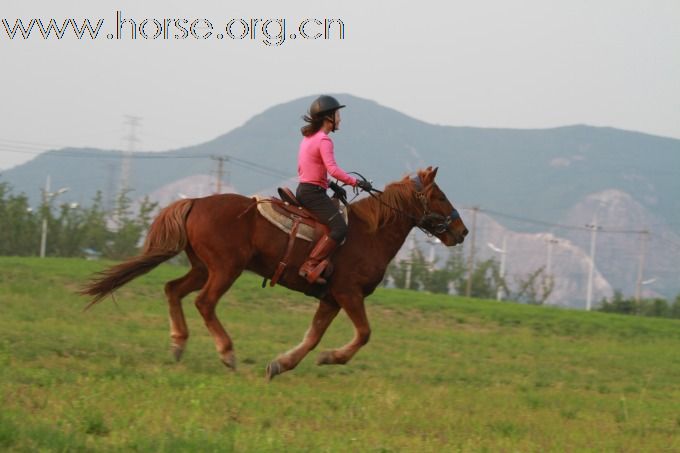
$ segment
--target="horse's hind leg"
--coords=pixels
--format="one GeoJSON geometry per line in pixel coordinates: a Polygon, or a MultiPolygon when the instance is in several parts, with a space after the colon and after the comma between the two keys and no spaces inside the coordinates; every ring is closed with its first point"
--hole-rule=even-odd
{"type": "Polygon", "coordinates": [[[340,307],[337,303],[329,299],[320,301],[311,325],[307,331],[301,343],[289,351],[279,356],[267,366],[266,373],[266,377],[270,380],[280,373],[294,369],[307,354],[310,351],[316,347],[326,330],[333,320],[339,311],[340,307]]]}
{"type": "Polygon", "coordinates": [[[195,302],[196,307],[202,316],[207,327],[214,339],[217,351],[223,363],[228,367],[235,370],[236,366],[236,361],[233,352],[233,344],[231,339],[217,317],[215,309],[220,297],[228,290],[241,273],[241,271],[222,271],[221,268],[219,272],[210,272],[207,283],[200,292],[195,302]]]}
{"type": "Polygon", "coordinates": [[[194,263],[192,259],[193,266],[187,274],[175,280],[168,282],[165,286],[165,293],[167,297],[169,308],[170,325],[171,347],[175,360],[179,361],[185,348],[189,335],[182,306],[181,301],[186,295],[203,287],[207,279],[207,270],[199,263],[194,263]]]}

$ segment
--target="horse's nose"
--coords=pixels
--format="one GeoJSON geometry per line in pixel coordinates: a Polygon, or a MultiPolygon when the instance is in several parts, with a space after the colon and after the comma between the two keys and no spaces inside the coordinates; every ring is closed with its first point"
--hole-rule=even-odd
{"type": "Polygon", "coordinates": [[[462,233],[463,237],[467,236],[468,232],[469,232],[467,228],[464,228],[463,232],[462,233]]]}

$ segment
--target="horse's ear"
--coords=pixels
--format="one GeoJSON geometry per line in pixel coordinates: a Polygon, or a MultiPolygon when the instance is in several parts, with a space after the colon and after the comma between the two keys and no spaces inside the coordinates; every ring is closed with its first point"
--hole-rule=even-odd
{"type": "Polygon", "coordinates": [[[438,169],[438,166],[433,169],[430,165],[424,172],[423,178],[423,182],[425,186],[429,185],[433,183],[437,173],[438,169]]]}

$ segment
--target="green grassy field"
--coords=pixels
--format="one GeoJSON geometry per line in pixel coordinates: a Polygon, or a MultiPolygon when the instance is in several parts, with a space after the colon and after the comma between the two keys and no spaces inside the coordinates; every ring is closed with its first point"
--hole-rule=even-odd
{"type": "Polygon", "coordinates": [[[0,258],[0,451],[370,451],[680,451],[680,321],[579,312],[392,290],[380,290],[366,302],[373,329],[371,341],[347,366],[319,367],[314,364],[315,352],[345,344],[354,332],[343,313],[336,319],[318,348],[295,370],[267,383],[263,376],[267,362],[300,341],[315,309],[316,301],[280,288],[260,289],[260,278],[244,275],[221,302],[217,310],[235,342],[239,368],[234,374],[220,363],[212,341],[189,297],[185,304],[191,335],[182,363],[171,360],[163,283],[183,273],[183,268],[165,265],[118,292],[116,305],[110,299],[83,313],[86,301],[73,293],[89,274],[106,263],[67,259],[0,258]]]}

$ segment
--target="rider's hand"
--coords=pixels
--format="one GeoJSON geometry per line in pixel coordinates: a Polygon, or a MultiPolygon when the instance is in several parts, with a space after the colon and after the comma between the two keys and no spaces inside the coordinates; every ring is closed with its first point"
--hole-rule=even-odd
{"type": "Polygon", "coordinates": [[[358,187],[364,191],[369,192],[374,189],[373,188],[370,182],[365,180],[357,180],[356,187],[358,187]]]}
{"type": "Polygon", "coordinates": [[[334,182],[330,182],[329,186],[333,191],[336,197],[337,198],[343,200],[341,199],[346,199],[347,195],[347,193],[345,189],[334,182]]]}

